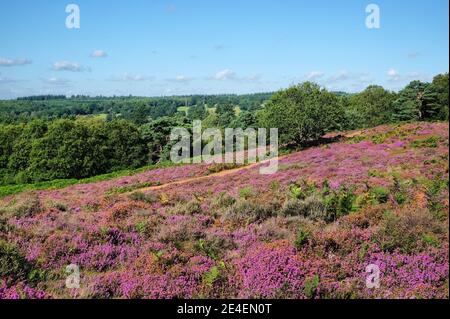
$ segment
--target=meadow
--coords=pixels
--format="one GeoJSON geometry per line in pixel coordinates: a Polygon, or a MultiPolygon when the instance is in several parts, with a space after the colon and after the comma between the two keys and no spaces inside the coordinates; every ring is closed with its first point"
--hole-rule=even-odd
{"type": "Polygon", "coordinates": [[[449,149],[449,123],[414,122],[379,126],[361,131],[335,142],[308,148],[280,158],[278,173],[271,175],[260,175],[258,165],[217,176],[214,167],[205,164],[158,168],[108,180],[74,185],[59,189],[33,190],[4,197],[0,203],[0,298],[326,298],[449,298],[449,292],[449,149]],[[66,289],[66,266],[76,264],[81,274],[79,289],[66,289]],[[376,265],[380,271],[379,288],[367,288],[368,265],[376,265]],[[180,184],[176,183],[197,176],[207,176],[199,180],[180,184]]]}

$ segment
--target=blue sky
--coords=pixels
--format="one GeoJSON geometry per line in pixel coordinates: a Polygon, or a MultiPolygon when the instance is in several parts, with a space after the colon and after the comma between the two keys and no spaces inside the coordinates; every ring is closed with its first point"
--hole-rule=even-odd
{"type": "Polygon", "coordinates": [[[429,81],[436,74],[449,71],[449,21],[447,0],[307,0],[130,0],[126,1],[88,0],[1,0],[0,5],[0,98],[14,98],[18,96],[41,94],[133,95],[148,96],[207,93],[244,93],[276,90],[304,80],[313,80],[331,90],[360,91],[370,84],[379,84],[396,91],[414,78],[429,81]],[[381,11],[381,29],[368,29],[365,24],[367,14],[364,9],[371,3],[377,4],[381,11]],[[67,29],[65,8],[70,2],[80,7],[81,29],[67,29]]]}

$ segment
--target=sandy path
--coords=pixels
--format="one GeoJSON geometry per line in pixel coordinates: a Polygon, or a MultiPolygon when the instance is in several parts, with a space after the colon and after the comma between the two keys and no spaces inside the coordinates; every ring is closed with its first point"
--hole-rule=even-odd
{"type": "MultiPolygon", "coordinates": [[[[177,181],[167,183],[162,185],[143,188],[137,189],[125,194],[134,193],[132,192],[139,191],[143,192],[148,191],[155,191],[163,189],[172,186],[178,186],[190,183],[204,180],[212,178],[220,177],[229,175],[233,174],[256,167],[256,166],[263,165],[269,161],[268,159],[263,161],[259,162],[240,167],[233,169],[225,170],[207,175],[203,176],[194,177],[177,181]]],[[[362,131],[353,131],[348,133],[342,136],[345,138],[351,138],[362,134],[362,131]]],[[[294,153],[285,155],[277,157],[279,162],[282,159],[291,155],[296,154],[294,153]]]]}

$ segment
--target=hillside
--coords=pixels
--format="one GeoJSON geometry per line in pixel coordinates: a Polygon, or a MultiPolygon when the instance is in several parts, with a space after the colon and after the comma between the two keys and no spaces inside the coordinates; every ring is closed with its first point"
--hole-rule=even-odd
{"type": "Polygon", "coordinates": [[[334,143],[311,148],[280,158],[278,174],[260,175],[257,165],[223,174],[212,174],[209,165],[190,165],[153,170],[135,175],[97,183],[71,186],[63,189],[32,192],[7,197],[0,201],[0,298],[26,297],[33,298],[69,297],[84,298],[349,298],[448,298],[449,256],[448,199],[449,123],[414,123],[400,125],[380,126],[334,143]],[[68,264],[76,264],[81,270],[80,289],[66,289],[66,269],[68,264]],[[374,264],[380,269],[380,288],[366,288],[366,268],[374,264]],[[200,179],[186,180],[198,176],[207,176],[200,179]]]}

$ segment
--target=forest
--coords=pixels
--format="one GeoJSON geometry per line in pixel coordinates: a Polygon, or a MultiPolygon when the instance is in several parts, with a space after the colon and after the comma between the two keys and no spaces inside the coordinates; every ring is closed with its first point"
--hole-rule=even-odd
{"type": "Polygon", "coordinates": [[[127,169],[132,169],[167,161],[171,143],[169,138],[172,127],[190,127],[193,119],[200,119],[204,129],[215,127],[245,128],[250,127],[278,128],[281,145],[286,148],[298,148],[328,132],[374,127],[383,124],[417,121],[448,121],[449,112],[448,91],[448,73],[436,75],[431,83],[413,81],[398,92],[389,91],[380,86],[371,85],[360,93],[348,94],[341,92],[330,92],[311,82],[302,83],[278,92],[241,95],[197,95],[147,98],[143,97],[34,96],[0,101],[0,185],[13,185],[65,179],[80,179],[127,169]]]}

